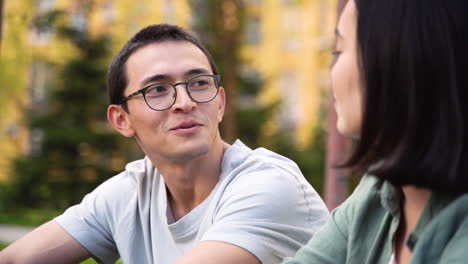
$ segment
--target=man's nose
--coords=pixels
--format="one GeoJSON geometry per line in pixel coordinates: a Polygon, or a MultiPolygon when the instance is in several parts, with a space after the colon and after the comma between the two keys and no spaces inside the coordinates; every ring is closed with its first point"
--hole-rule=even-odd
{"type": "Polygon", "coordinates": [[[197,103],[190,97],[186,88],[186,84],[176,85],[177,94],[176,92],[176,100],[173,106],[174,111],[175,110],[181,110],[185,112],[193,110],[196,107],[197,103]]]}

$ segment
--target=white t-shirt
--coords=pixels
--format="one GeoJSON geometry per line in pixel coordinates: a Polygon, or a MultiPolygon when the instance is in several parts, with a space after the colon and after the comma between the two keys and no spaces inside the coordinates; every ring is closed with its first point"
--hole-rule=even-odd
{"type": "Polygon", "coordinates": [[[106,181],[86,196],[80,204],[71,207],[54,220],[60,225],[86,248],[102,263],[114,263],[120,256],[123,262],[140,264],[149,263],[169,264],[174,262],[198,242],[203,241],[221,241],[236,245],[252,253],[263,263],[279,263],[285,256],[293,256],[298,249],[309,240],[316,230],[328,220],[328,210],[319,196],[303,176],[295,163],[284,157],[263,148],[251,150],[238,140],[223,155],[220,179],[208,198],[182,218],[174,223],[168,204],[164,178],[148,158],[129,163],[123,172],[106,181]]]}

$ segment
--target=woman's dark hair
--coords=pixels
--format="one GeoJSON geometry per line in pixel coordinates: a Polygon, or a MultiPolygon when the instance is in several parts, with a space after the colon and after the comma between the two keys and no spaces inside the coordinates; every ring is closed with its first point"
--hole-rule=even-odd
{"type": "Polygon", "coordinates": [[[346,165],[362,170],[400,186],[405,185],[414,185],[442,192],[468,192],[468,4],[468,0],[355,0],[357,9],[357,36],[364,87],[363,92],[363,118],[360,139],[346,165]]]}
{"type": "MultiPolygon", "coordinates": [[[[144,28],[134,35],[125,45],[122,49],[113,59],[110,65],[107,76],[110,104],[120,104],[124,98],[124,91],[128,83],[125,65],[129,57],[137,50],[147,45],[154,43],[159,43],[165,41],[187,41],[198,47],[206,56],[210,64],[213,74],[217,75],[218,71],[214,61],[211,55],[198,38],[179,27],[174,25],[162,24],[157,25],[151,25],[144,28]]],[[[127,110],[125,104],[123,109],[127,110]]]]}

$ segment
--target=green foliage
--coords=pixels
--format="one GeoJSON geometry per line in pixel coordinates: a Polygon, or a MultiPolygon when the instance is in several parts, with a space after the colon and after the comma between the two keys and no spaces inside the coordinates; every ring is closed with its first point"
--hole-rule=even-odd
{"type": "MultiPolygon", "coordinates": [[[[80,263],[82,264],[94,264],[98,263],[91,258],[90,258],[82,262],[80,263]]],[[[116,262],[114,263],[116,264],[121,264],[123,263],[120,259],[116,262]]]]}
{"type": "MultiPolygon", "coordinates": [[[[302,149],[298,148],[296,141],[290,131],[285,128],[280,129],[277,133],[270,138],[266,145],[261,132],[266,122],[276,114],[277,114],[281,106],[280,100],[270,105],[262,107],[257,106],[242,108],[238,108],[236,115],[239,134],[239,138],[246,144],[252,148],[261,147],[266,147],[271,150],[289,158],[296,162],[304,175],[318,193],[323,194],[325,157],[326,137],[324,126],[325,114],[322,110],[319,114],[319,124],[313,132],[313,143],[302,149]]],[[[259,77],[252,69],[248,75],[239,73],[239,85],[238,90],[241,96],[250,96],[255,98],[261,90],[264,80],[259,77]]]]}
{"type": "Polygon", "coordinates": [[[77,56],[66,63],[62,66],[56,65],[57,79],[48,88],[49,96],[47,104],[43,106],[32,104],[26,115],[28,118],[27,125],[30,129],[32,136],[36,136],[36,143],[32,143],[30,154],[17,160],[15,164],[15,178],[6,186],[2,186],[0,197],[4,208],[19,207],[28,207],[53,208],[62,210],[80,201],[85,194],[89,192],[106,179],[116,173],[111,167],[113,156],[125,156],[121,142],[118,135],[106,126],[106,112],[107,104],[105,79],[109,55],[109,40],[105,35],[92,38],[86,33],[65,25],[56,26],[58,36],[73,44],[78,52],[77,56]]]}
{"type": "Polygon", "coordinates": [[[304,175],[318,193],[322,195],[324,186],[325,160],[326,140],[326,135],[323,125],[323,121],[320,121],[318,126],[313,134],[313,143],[302,149],[298,147],[294,138],[291,132],[285,128],[281,129],[274,135],[270,137],[266,144],[262,134],[260,132],[262,127],[274,113],[276,113],[281,105],[280,101],[267,107],[259,108],[255,108],[239,110],[237,115],[240,138],[243,142],[252,148],[261,147],[265,147],[296,162],[304,175]]]}
{"type": "Polygon", "coordinates": [[[325,155],[326,140],[324,128],[320,127],[316,128],[313,143],[303,149],[298,148],[290,132],[286,130],[281,130],[275,135],[271,139],[267,145],[261,145],[259,142],[265,141],[260,139],[261,136],[258,132],[271,114],[277,108],[277,104],[267,108],[263,108],[239,111],[238,114],[238,121],[241,140],[249,146],[253,148],[263,146],[296,162],[304,175],[318,193],[323,194],[325,155]]]}
{"type": "Polygon", "coordinates": [[[37,14],[32,21],[32,23],[37,32],[42,33],[47,32],[53,29],[53,23],[56,21],[65,14],[62,10],[55,9],[48,12],[42,13],[37,14]]]}
{"type": "Polygon", "coordinates": [[[314,135],[315,137],[313,143],[304,149],[298,149],[291,137],[291,135],[285,131],[280,132],[276,138],[275,136],[275,141],[271,147],[273,149],[280,154],[285,156],[296,162],[304,175],[314,188],[319,194],[323,193],[324,178],[325,152],[325,133],[322,127],[318,127],[314,135]]]}
{"type": "Polygon", "coordinates": [[[30,208],[32,209],[15,208],[14,210],[8,211],[3,211],[0,215],[0,224],[8,224],[30,226],[38,226],[61,214],[61,211],[57,210],[30,208]]]}
{"type": "Polygon", "coordinates": [[[2,250],[8,246],[8,244],[2,243],[0,241],[0,252],[2,250]]]}

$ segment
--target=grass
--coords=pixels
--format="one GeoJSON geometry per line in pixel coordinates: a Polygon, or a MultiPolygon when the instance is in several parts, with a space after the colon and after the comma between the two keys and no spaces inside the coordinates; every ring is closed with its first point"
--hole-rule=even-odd
{"type": "MultiPolygon", "coordinates": [[[[81,264],[97,264],[97,262],[96,262],[91,258],[88,259],[80,263],[81,264]]],[[[123,263],[120,259],[116,262],[114,263],[116,264],[123,264],[123,263]]]]}
{"type": "Polygon", "coordinates": [[[8,211],[0,213],[0,224],[22,225],[25,226],[38,226],[44,223],[61,214],[62,212],[57,210],[47,209],[37,209],[31,208],[33,209],[17,209],[13,211],[8,211]]]}
{"type": "Polygon", "coordinates": [[[0,252],[2,250],[8,246],[8,244],[5,244],[0,242],[0,252]]]}

